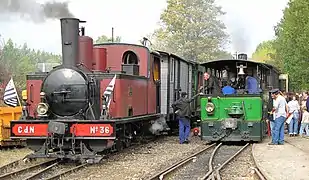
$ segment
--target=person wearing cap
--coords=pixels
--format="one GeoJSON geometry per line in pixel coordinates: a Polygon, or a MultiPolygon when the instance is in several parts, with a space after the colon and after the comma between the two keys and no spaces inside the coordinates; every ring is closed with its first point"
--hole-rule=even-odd
{"type": "Polygon", "coordinates": [[[207,89],[208,90],[208,94],[213,94],[211,95],[217,96],[221,95],[221,89],[219,84],[220,84],[218,79],[214,76],[210,75],[209,73],[205,72],[204,75],[204,79],[206,82],[204,87],[202,86],[201,85],[200,90],[204,89],[205,94],[207,89]]]}
{"type": "Polygon", "coordinates": [[[172,104],[172,106],[176,111],[177,118],[179,122],[179,140],[180,144],[189,143],[190,127],[190,123],[191,109],[190,104],[198,95],[202,95],[203,93],[196,94],[196,95],[191,98],[192,99],[187,98],[187,94],[186,92],[182,92],[181,95],[180,99],[179,99],[172,104]]]}
{"type": "Polygon", "coordinates": [[[280,93],[279,89],[275,89],[271,91],[275,99],[276,103],[274,103],[273,110],[273,111],[275,114],[274,126],[272,132],[272,142],[268,144],[270,145],[283,145],[284,143],[284,125],[287,115],[287,110],[288,108],[287,103],[284,97],[280,95],[280,93]]]}

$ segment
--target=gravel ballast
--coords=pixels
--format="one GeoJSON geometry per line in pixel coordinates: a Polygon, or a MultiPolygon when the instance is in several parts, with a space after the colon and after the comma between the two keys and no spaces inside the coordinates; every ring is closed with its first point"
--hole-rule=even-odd
{"type": "Polygon", "coordinates": [[[224,169],[222,169],[220,174],[222,179],[225,180],[259,180],[259,179],[254,173],[254,172],[251,168],[251,167],[255,167],[254,160],[251,153],[251,146],[249,146],[233,160],[228,164],[226,166],[224,169]]]}
{"type": "Polygon", "coordinates": [[[9,163],[22,158],[31,153],[33,152],[30,149],[26,148],[22,148],[20,149],[4,149],[0,150],[0,166],[2,166],[9,163]]]}
{"type": "Polygon", "coordinates": [[[178,144],[178,137],[173,137],[166,137],[162,139],[147,144],[132,148],[129,148],[123,152],[120,152],[116,154],[111,156],[98,165],[93,165],[85,168],[73,174],[71,174],[64,178],[69,180],[76,179],[93,179],[116,180],[133,180],[146,179],[150,177],[160,171],[184,158],[187,155],[193,154],[195,152],[205,147],[205,142],[201,141],[198,137],[192,137],[190,144],[178,144]]]}

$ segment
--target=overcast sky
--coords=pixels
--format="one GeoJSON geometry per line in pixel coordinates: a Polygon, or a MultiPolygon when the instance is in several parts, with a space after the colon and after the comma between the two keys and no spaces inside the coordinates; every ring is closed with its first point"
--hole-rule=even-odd
{"type": "MultiPolygon", "coordinates": [[[[161,13],[166,6],[166,0],[73,0],[70,1],[69,8],[77,18],[87,21],[86,28],[86,34],[94,38],[94,39],[102,34],[111,35],[111,27],[115,27],[115,35],[120,36],[124,42],[132,43],[136,43],[144,36],[152,32],[157,26],[161,13]]],[[[223,18],[227,26],[227,31],[231,36],[231,46],[227,49],[231,52],[240,51],[244,51],[250,55],[255,49],[258,44],[262,41],[272,39],[274,35],[273,27],[279,21],[282,16],[282,11],[286,6],[288,0],[217,0],[217,3],[222,6],[226,14],[223,18]]],[[[36,24],[29,21],[16,20],[8,22],[0,18],[0,33],[2,37],[6,39],[11,38],[15,43],[20,44],[26,43],[32,48],[58,53],[61,53],[60,34],[60,21],[50,20],[44,23],[36,24]]]]}

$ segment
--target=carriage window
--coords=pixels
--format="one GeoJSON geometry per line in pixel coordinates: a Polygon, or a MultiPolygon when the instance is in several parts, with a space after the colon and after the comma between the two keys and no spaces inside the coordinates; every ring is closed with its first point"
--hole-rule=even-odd
{"type": "Polygon", "coordinates": [[[138,64],[138,58],[136,54],[134,52],[130,51],[126,51],[123,55],[123,59],[122,60],[123,64],[138,64]]]}

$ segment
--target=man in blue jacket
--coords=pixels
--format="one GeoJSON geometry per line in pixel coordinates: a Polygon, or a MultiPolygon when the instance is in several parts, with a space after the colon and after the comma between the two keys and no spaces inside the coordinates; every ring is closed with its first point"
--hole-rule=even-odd
{"type": "Polygon", "coordinates": [[[222,83],[224,84],[224,87],[222,88],[222,92],[224,95],[235,94],[236,92],[234,88],[230,85],[232,83],[228,84],[227,82],[222,83]]]}
{"type": "Polygon", "coordinates": [[[246,79],[246,86],[245,88],[248,92],[248,94],[259,94],[261,91],[259,87],[259,83],[258,83],[257,79],[251,76],[247,76],[246,79]]]}

